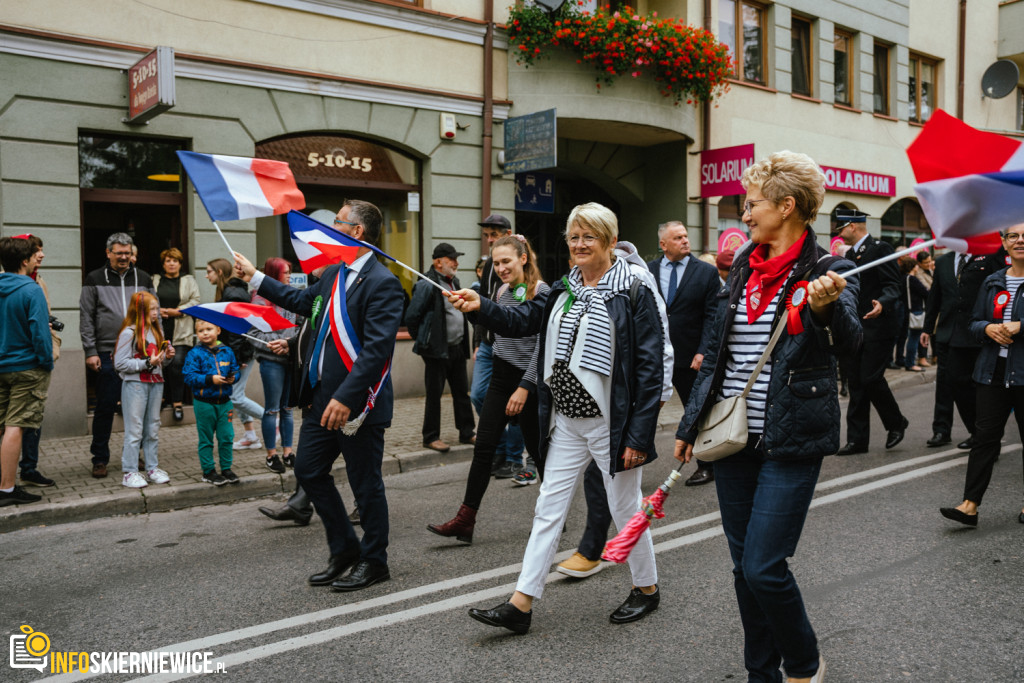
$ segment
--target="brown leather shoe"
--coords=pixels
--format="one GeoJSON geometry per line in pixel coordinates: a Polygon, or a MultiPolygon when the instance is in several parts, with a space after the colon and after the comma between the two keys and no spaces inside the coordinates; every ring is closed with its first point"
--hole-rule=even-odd
{"type": "Polygon", "coordinates": [[[450,445],[443,441],[439,439],[434,441],[423,445],[429,449],[444,453],[450,451],[450,445]]]}
{"type": "Polygon", "coordinates": [[[94,463],[92,469],[92,477],[97,478],[104,478],[108,476],[106,463],[94,463]]]}

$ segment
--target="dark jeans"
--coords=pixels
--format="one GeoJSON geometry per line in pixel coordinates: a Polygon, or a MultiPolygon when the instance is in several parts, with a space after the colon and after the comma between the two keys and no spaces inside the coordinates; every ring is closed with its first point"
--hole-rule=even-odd
{"type": "Polygon", "coordinates": [[[312,502],[324,525],[330,551],[333,556],[359,546],[361,559],[376,564],[386,565],[389,530],[388,508],[382,476],[382,463],[385,426],[364,423],[355,435],[348,436],[339,431],[330,431],[320,425],[322,414],[330,398],[326,391],[317,391],[312,409],[304,411],[300,437],[301,448],[297,456],[294,470],[297,481],[312,502]],[[331,473],[332,466],[340,454],[344,456],[347,476],[361,514],[363,534],[362,541],[357,537],[331,473]]]}
{"type": "Polygon", "coordinates": [[[902,427],[904,418],[884,376],[884,372],[892,357],[892,351],[894,342],[892,338],[865,339],[861,350],[848,360],[849,404],[847,414],[847,441],[860,446],[868,446],[870,437],[870,409],[872,404],[879,414],[886,430],[891,431],[902,427]]]}
{"type": "Polygon", "coordinates": [[[182,371],[186,356],[192,347],[185,345],[174,345],[175,355],[170,364],[163,368],[163,372],[165,381],[164,394],[164,400],[172,404],[178,404],[183,402],[184,396],[184,385],[182,371]]]}
{"type": "MultiPolygon", "coordinates": [[[[490,383],[482,405],[478,432],[464,498],[464,504],[478,510],[491,478],[491,470],[497,446],[510,419],[505,412],[508,401],[518,387],[524,372],[513,365],[495,356],[490,383]]],[[[537,461],[540,442],[536,393],[531,391],[518,418],[528,453],[537,461]]]]}
{"type": "Polygon", "coordinates": [[[25,427],[22,431],[22,450],[20,462],[20,470],[22,475],[26,475],[37,471],[39,454],[39,446],[41,435],[41,428],[30,429],[25,427]]]}
{"type": "Polygon", "coordinates": [[[585,531],[578,547],[578,552],[591,561],[599,560],[607,542],[609,529],[612,519],[607,500],[607,495],[601,471],[596,462],[592,461],[585,470],[583,484],[585,498],[587,506],[587,514],[585,531]]]}
{"type": "Polygon", "coordinates": [[[971,378],[980,349],[957,347],[934,343],[934,353],[938,360],[935,391],[935,404],[933,418],[933,433],[951,435],[953,420],[954,404],[968,432],[974,435],[977,410],[976,386],[971,378]]]}
{"type": "Polygon", "coordinates": [[[105,352],[99,354],[101,361],[101,367],[96,378],[95,391],[95,407],[92,425],[92,440],[90,448],[93,464],[108,464],[110,457],[109,442],[114,414],[118,403],[121,398],[121,390],[122,380],[114,369],[111,353],[105,352]]]}
{"type": "Polygon", "coordinates": [[[473,410],[469,395],[469,386],[466,369],[466,359],[460,345],[449,345],[448,350],[448,358],[424,358],[425,367],[424,374],[425,391],[426,395],[422,433],[424,445],[428,444],[440,438],[441,400],[446,380],[450,388],[454,409],[454,417],[461,441],[467,441],[474,436],[474,421],[473,410]]]}
{"type": "Polygon", "coordinates": [[[753,448],[757,435],[752,435],[751,441],[743,451],[713,463],[723,526],[733,562],[734,583],[744,634],[744,658],[750,681],[781,682],[780,662],[790,677],[810,677],[817,671],[819,657],[816,636],[808,618],[798,586],[788,567],[787,558],[794,555],[806,518],[821,467],[822,457],[793,462],[782,462],[765,459],[762,452],[753,448]]]}
{"type": "Polygon", "coordinates": [[[974,444],[969,455],[964,492],[964,500],[970,500],[980,506],[985,492],[990,482],[994,466],[1000,451],[1000,442],[1003,436],[1006,424],[1012,411],[1017,424],[1019,435],[1024,436],[1024,387],[1015,386],[1006,388],[1001,380],[1005,372],[1006,364],[1004,359],[999,359],[996,364],[995,372],[996,382],[991,385],[976,385],[977,407],[976,431],[974,433],[974,444]]]}

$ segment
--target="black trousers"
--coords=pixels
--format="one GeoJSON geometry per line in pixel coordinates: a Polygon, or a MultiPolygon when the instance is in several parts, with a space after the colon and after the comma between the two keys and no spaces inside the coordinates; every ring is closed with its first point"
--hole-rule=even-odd
{"type": "Polygon", "coordinates": [[[473,437],[475,424],[472,405],[469,396],[469,384],[466,367],[466,359],[462,351],[461,345],[449,345],[448,350],[448,358],[424,358],[425,407],[422,432],[424,445],[440,439],[441,399],[445,384],[448,383],[453,401],[455,423],[459,433],[460,441],[467,441],[473,437]]]}
{"type": "Polygon", "coordinates": [[[184,384],[182,372],[186,356],[192,347],[184,345],[175,345],[175,356],[170,363],[163,370],[165,379],[164,400],[172,404],[182,403],[184,398],[184,384]]]}
{"type": "Polygon", "coordinates": [[[1005,374],[1005,359],[1000,359],[996,364],[994,385],[976,385],[977,409],[976,430],[974,434],[974,444],[969,456],[963,499],[971,501],[980,506],[985,492],[990,482],[994,466],[1000,452],[1000,444],[1011,410],[1014,415],[1020,436],[1024,436],[1024,387],[1005,387],[1001,380],[1005,374]]]}
{"type": "MultiPolygon", "coordinates": [[[[479,509],[491,478],[491,469],[498,443],[510,419],[505,412],[508,401],[518,387],[524,371],[496,356],[493,360],[491,380],[481,408],[479,426],[463,502],[472,509],[479,509]]],[[[536,463],[539,459],[540,437],[538,423],[539,419],[536,392],[531,392],[518,418],[518,424],[522,430],[526,449],[536,463]]]]}
{"type": "Polygon", "coordinates": [[[891,360],[894,342],[892,336],[881,339],[865,339],[860,351],[847,359],[849,390],[849,403],[847,415],[847,441],[860,446],[867,446],[870,439],[870,409],[872,404],[879,414],[886,430],[891,431],[902,427],[904,418],[884,376],[884,371],[891,360]]]}
{"type": "Polygon", "coordinates": [[[952,431],[954,404],[968,432],[974,435],[977,409],[976,385],[971,378],[980,349],[957,347],[934,343],[934,353],[940,359],[937,367],[933,421],[933,433],[950,436],[952,431]]]}
{"type": "Polygon", "coordinates": [[[386,564],[389,530],[388,508],[382,476],[382,463],[385,427],[381,425],[363,424],[355,435],[348,436],[339,431],[330,431],[319,425],[323,411],[331,397],[326,391],[317,391],[312,408],[304,412],[299,442],[301,446],[296,459],[294,472],[298,483],[307,494],[323,523],[332,556],[359,547],[361,559],[377,564],[386,564]],[[339,455],[344,455],[347,476],[361,514],[363,536],[361,540],[357,537],[331,473],[332,468],[339,455]]]}

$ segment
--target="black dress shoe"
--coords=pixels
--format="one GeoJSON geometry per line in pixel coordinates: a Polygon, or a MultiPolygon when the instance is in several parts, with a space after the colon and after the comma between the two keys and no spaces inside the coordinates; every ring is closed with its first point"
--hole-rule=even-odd
{"type": "Polygon", "coordinates": [[[940,513],[946,518],[968,526],[976,527],[978,523],[978,514],[970,515],[967,514],[954,507],[944,507],[940,509],[940,513]]]}
{"type": "Polygon", "coordinates": [[[967,439],[957,444],[957,448],[963,450],[970,450],[974,447],[974,442],[973,435],[967,439]]]}
{"type": "Polygon", "coordinates": [[[683,483],[687,486],[696,486],[706,484],[714,481],[714,470],[710,467],[700,467],[683,483]]]}
{"type": "Polygon", "coordinates": [[[610,616],[610,622],[617,624],[622,624],[637,621],[658,608],[660,601],[660,589],[649,595],[645,594],[638,588],[633,588],[625,601],[610,616]]]}
{"type": "Polygon", "coordinates": [[[884,448],[889,449],[893,448],[901,442],[904,438],[906,429],[909,425],[909,421],[904,417],[902,420],[902,425],[898,428],[887,432],[887,436],[884,448]]]}
{"type": "Polygon", "coordinates": [[[335,554],[330,557],[328,566],[323,572],[309,576],[308,583],[313,586],[321,586],[330,584],[348,569],[359,561],[359,550],[357,549],[353,552],[335,554]]]}
{"type": "Polygon", "coordinates": [[[934,433],[932,438],[931,438],[925,443],[929,447],[937,447],[951,443],[951,437],[948,435],[940,433],[934,433]]]}
{"type": "Polygon", "coordinates": [[[860,454],[869,452],[867,446],[858,445],[852,442],[849,442],[837,451],[837,455],[842,456],[846,456],[860,454]]]}
{"type": "Polygon", "coordinates": [[[332,590],[336,592],[349,592],[364,589],[376,583],[382,582],[390,579],[390,573],[387,565],[376,564],[361,559],[347,575],[331,583],[332,590]]]}
{"type": "Polygon", "coordinates": [[[508,601],[491,609],[481,609],[471,608],[468,612],[470,617],[487,625],[506,628],[517,634],[526,634],[531,624],[532,612],[522,612],[508,601]]]}
{"type": "Polygon", "coordinates": [[[287,504],[275,511],[267,507],[259,507],[258,511],[270,518],[276,521],[294,521],[297,525],[304,526],[309,525],[312,514],[303,515],[287,504]]]}

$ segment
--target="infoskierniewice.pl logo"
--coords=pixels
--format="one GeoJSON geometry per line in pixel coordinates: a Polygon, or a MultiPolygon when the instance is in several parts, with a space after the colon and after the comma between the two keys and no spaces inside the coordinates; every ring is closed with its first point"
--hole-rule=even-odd
{"type": "Polygon", "coordinates": [[[196,651],[180,652],[96,652],[51,650],[51,642],[47,635],[27,625],[21,625],[20,632],[10,636],[10,667],[16,669],[30,668],[51,673],[72,673],[154,674],[159,673],[189,674],[222,673],[226,671],[224,664],[213,660],[213,653],[196,651]]]}

